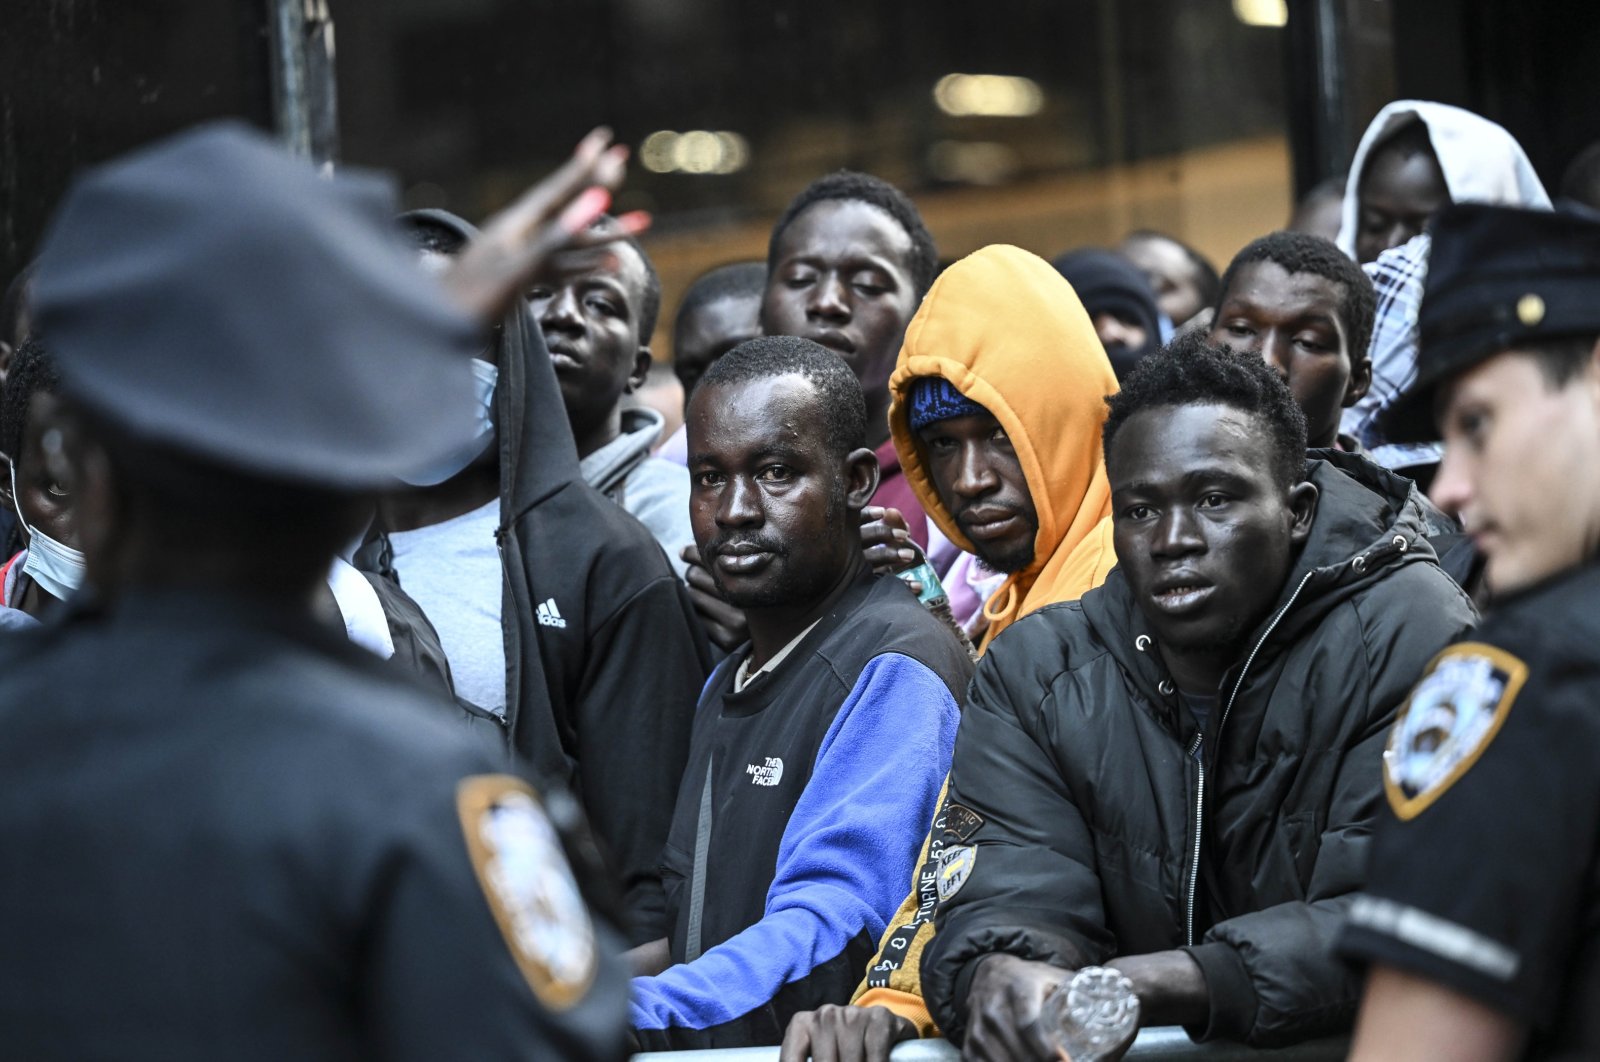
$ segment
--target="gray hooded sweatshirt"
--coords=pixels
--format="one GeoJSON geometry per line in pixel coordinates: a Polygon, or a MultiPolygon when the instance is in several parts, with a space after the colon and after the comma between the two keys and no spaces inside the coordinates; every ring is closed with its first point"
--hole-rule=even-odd
{"type": "Polygon", "coordinates": [[[580,472],[587,484],[611,498],[647,527],[665,551],[674,571],[683,579],[686,567],[680,555],[682,548],[694,542],[689,517],[689,475],[686,467],[650,454],[666,422],[660,413],[648,408],[631,408],[622,410],[622,434],[580,461],[580,472]]]}

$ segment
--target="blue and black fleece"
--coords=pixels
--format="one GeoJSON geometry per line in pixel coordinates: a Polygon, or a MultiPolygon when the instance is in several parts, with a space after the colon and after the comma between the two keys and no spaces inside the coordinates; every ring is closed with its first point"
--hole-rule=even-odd
{"type": "Polygon", "coordinates": [[[956,639],[897,579],[864,575],[843,592],[821,621],[776,668],[735,693],[732,678],[749,647],[737,651],[716,670],[701,697],[663,865],[674,966],[659,975],[633,979],[632,1021],[644,1050],[777,1045],[792,1014],[827,1003],[847,1003],[887,923],[902,898],[948,766],[971,663],[956,639]],[[696,874],[696,843],[702,832],[702,808],[710,809],[702,871],[696,874]]]}

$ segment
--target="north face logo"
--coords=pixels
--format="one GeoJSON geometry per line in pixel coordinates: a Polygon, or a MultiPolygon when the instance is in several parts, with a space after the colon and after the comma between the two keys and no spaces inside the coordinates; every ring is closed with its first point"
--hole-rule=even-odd
{"type": "Polygon", "coordinates": [[[567,625],[560,613],[553,597],[537,607],[536,613],[537,619],[540,625],[564,629],[567,625]]]}
{"type": "Polygon", "coordinates": [[[764,757],[764,764],[747,764],[747,773],[751,778],[753,784],[759,786],[775,786],[779,784],[782,778],[784,766],[781,757],[764,757]]]}

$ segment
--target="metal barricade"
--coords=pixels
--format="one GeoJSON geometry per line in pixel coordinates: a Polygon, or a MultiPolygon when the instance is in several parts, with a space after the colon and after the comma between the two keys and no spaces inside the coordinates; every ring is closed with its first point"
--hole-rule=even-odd
{"type": "MultiPolygon", "coordinates": [[[[1313,1041],[1290,1047],[1268,1050],[1253,1049],[1239,1044],[1216,1042],[1197,1045],[1180,1027],[1155,1027],[1141,1030],[1133,1046],[1124,1057],[1133,1062],[1336,1062],[1346,1057],[1350,1042],[1342,1037],[1313,1041]]],[[[777,1062],[779,1048],[774,1047],[649,1053],[633,1055],[633,1062],[777,1062]]],[[[917,1040],[895,1046],[890,1062],[959,1062],[960,1050],[945,1040],[917,1040]]]]}

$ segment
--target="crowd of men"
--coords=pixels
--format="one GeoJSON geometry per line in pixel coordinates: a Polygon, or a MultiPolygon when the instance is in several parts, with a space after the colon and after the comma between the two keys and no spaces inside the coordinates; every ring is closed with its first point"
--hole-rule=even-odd
{"type": "Polygon", "coordinates": [[[387,183],[359,172],[324,177],[238,125],[202,126],[81,175],[0,311],[0,445],[8,464],[0,596],[0,1056],[26,1058],[621,1058],[631,1051],[781,1045],[783,1060],[885,1060],[896,1042],[942,1035],[973,1059],[1119,1058],[1141,1024],[1263,1047],[1348,1035],[1357,1060],[1600,1057],[1600,610],[1600,226],[1592,157],[1580,157],[1554,206],[1513,138],[1485,118],[1435,103],[1398,101],[1368,128],[1348,177],[1217,269],[1175,238],[1151,231],[1054,259],[996,244],[944,265],[913,201],[877,177],[840,171],[800,191],[773,228],[766,262],[730,263],[697,280],[672,318],[671,376],[651,376],[663,293],[636,214],[607,214],[628,154],[597,129],[561,169],[479,228],[441,210],[401,212],[387,183]]]}

